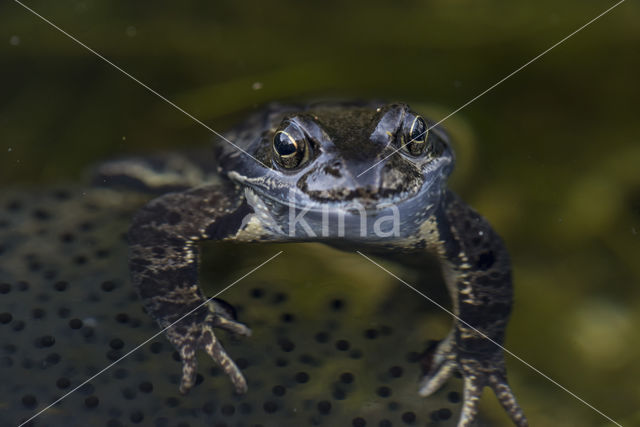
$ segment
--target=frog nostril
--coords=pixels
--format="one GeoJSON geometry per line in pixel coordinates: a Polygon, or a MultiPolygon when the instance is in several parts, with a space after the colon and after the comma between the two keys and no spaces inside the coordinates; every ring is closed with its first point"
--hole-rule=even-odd
{"type": "Polygon", "coordinates": [[[326,173],[337,178],[341,178],[342,177],[341,168],[341,164],[340,162],[336,162],[331,165],[329,166],[330,165],[325,166],[324,171],[326,173]]]}

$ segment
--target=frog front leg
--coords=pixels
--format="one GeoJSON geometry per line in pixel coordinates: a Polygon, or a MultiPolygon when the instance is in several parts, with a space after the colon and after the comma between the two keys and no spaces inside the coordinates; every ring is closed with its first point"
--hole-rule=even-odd
{"type": "Polygon", "coordinates": [[[435,352],[432,365],[420,386],[420,395],[427,396],[439,389],[457,367],[464,378],[463,407],[458,427],[469,427],[476,417],[482,389],[487,385],[492,388],[501,404],[517,426],[525,427],[528,423],[508,384],[502,347],[513,298],[510,260],[503,242],[487,221],[452,193],[447,191],[441,212],[423,227],[423,232],[438,236],[429,242],[441,259],[446,283],[453,301],[453,310],[456,317],[452,331],[439,345],[435,352]]]}
{"type": "Polygon", "coordinates": [[[247,388],[246,382],[239,369],[225,351],[214,333],[214,327],[242,335],[250,335],[250,329],[234,320],[229,310],[222,304],[214,300],[207,301],[199,286],[198,275],[199,241],[210,239],[221,239],[234,234],[241,226],[243,217],[251,212],[240,191],[228,182],[218,185],[209,185],[178,193],[170,193],[153,200],[141,209],[135,216],[128,234],[130,249],[130,270],[133,283],[147,313],[156,320],[162,329],[167,328],[166,336],[178,351],[182,360],[182,375],[180,390],[184,394],[194,385],[196,376],[196,350],[203,350],[213,358],[230,378],[237,392],[244,392],[247,388]],[[187,313],[191,313],[180,321],[187,313]]]}

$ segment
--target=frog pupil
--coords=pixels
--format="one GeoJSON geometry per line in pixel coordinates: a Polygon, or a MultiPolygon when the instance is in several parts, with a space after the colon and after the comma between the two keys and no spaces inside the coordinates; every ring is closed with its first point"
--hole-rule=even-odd
{"type": "Polygon", "coordinates": [[[426,133],[426,125],[423,119],[419,117],[417,117],[414,122],[411,132],[410,136],[410,140],[414,141],[421,142],[425,139],[426,133]]]}
{"type": "Polygon", "coordinates": [[[295,153],[297,149],[297,145],[293,139],[287,132],[281,131],[276,136],[274,139],[274,147],[280,156],[286,156],[291,155],[295,153]]]}

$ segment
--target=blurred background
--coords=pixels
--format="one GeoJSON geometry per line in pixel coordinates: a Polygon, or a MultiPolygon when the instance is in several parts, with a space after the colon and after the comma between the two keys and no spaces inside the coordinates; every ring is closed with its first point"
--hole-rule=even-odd
{"type": "MultiPolygon", "coordinates": [[[[640,83],[640,5],[629,0],[442,124],[457,138],[458,166],[451,186],[491,221],[506,241],[513,258],[517,298],[506,347],[626,427],[640,424],[640,342],[637,327],[640,322],[640,83]]],[[[615,3],[611,1],[400,1],[306,2],[284,1],[30,1],[26,4],[216,130],[223,131],[265,102],[325,98],[377,98],[408,102],[437,121],[615,3]]],[[[3,187],[38,187],[53,182],[82,181],[89,166],[109,158],[206,145],[215,138],[205,129],[12,1],[0,4],[0,181],[3,187]]],[[[508,358],[511,381],[532,425],[612,426],[601,416],[518,361],[508,358]]],[[[489,392],[483,400],[483,411],[496,417],[495,425],[508,425],[489,392]]],[[[339,253],[309,249],[294,258],[301,265],[311,265],[318,254],[329,257],[339,253]]],[[[377,269],[356,256],[351,261],[371,276],[377,269]]]]}

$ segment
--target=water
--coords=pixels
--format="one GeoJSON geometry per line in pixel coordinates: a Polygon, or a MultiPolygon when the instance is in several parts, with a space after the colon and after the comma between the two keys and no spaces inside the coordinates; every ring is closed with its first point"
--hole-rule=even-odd
{"type": "MultiPolygon", "coordinates": [[[[637,108],[640,98],[636,77],[640,71],[638,5],[627,2],[443,123],[455,137],[458,165],[451,186],[491,221],[507,242],[515,267],[516,305],[505,346],[625,426],[639,423],[637,379],[639,299],[640,188],[637,108]]],[[[330,97],[378,98],[407,101],[438,121],[608,7],[596,2],[476,3],[464,2],[331,2],[317,5],[288,2],[165,2],[146,5],[121,2],[72,1],[29,5],[218,132],[266,101],[330,97]]],[[[9,381],[0,395],[0,404],[12,410],[8,423],[29,415],[64,391],[55,385],[62,376],[77,385],[92,370],[74,369],[68,348],[81,350],[83,362],[97,370],[108,363],[109,342],[123,334],[113,316],[121,311],[136,313],[135,305],[121,305],[116,314],[111,295],[90,304],[89,293],[101,294],[101,282],[116,279],[118,293],[127,296],[125,248],[116,241],[108,256],[98,257],[106,236],[126,230],[127,216],[141,201],[106,202],[86,186],[86,170],[92,165],[113,157],[200,146],[215,138],[209,131],[47,25],[14,2],[1,5],[0,172],[4,248],[18,240],[32,247],[10,264],[7,251],[1,255],[1,281],[13,287],[1,300],[26,327],[20,340],[7,325],[0,325],[5,354],[13,364],[2,368],[9,381]],[[63,209],[52,188],[67,188],[79,207],[84,197],[96,197],[103,203],[93,215],[105,215],[92,231],[81,231],[87,215],[83,208],[63,209]],[[80,316],[94,321],[100,345],[86,347],[68,337],[68,320],[80,316]],[[51,353],[33,346],[32,340],[65,327],[52,349],[62,360],[45,371],[37,364],[51,353]],[[73,241],[76,252],[65,253],[59,247],[63,233],[98,233],[93,239],[73,241]],[[57,313],[66,297],[52,286],[67,280],[70,292],[79,292],[66,307],[71,311],[65,319],[57,313]],[[32,215],[43,208],[67,228],[56,228],[32,215]],[[61,257],[27,260],[28,251],[61,257]],[[18,285],[28,274],[30,288],[21,295],[18,285]],[[47,320],[33,319],[35,308],[46,310],[47,320]],[[23,210],[12,211],[9,204],[19,198],[23,210]],[[47,266],[61,277],[45,276],[47,266]]],[[[331,335],[331,340],[362,341],[363,359],[341,359],[340,350],[325,353],[319,366],[309,368],[310,380],[278,397],[271,388],[283,384],[268,376],[248,400],[254,411],[244,415],[223,378],[209,379],[173,407],[170,378],[154,381],[154,393],[140,392],[139,383],[179,371],[167,347],[158,353],[144,352],[153,361],[133,362],[136,374],[149,377],[92,383],[94,390],[71,398],[39,420],[40,425],[55,425],[78,408],[100,426],[113,417],[129,424],[134,411],[141,411],[147,424],[169,412],[175,425],[181,409],[200,409],[190,422],[249,422],[272,399],[280,406],[274,417],[306,399],[313,401],[305,419],[325,416],[316,405],[329,401],[334,422],[348,425],[361,416],[372,425],[385,417],[402,426],[404,412],[417,413],[418,425],[428,423],[433,412],[446,407],[454,415],[433,425],[448,425],[459,410],[446,393],[460,389],[456,379],[431,403],[413,396],[420,368],[406,357],[446,333],[449,319],[423,300],[409,320],[392,310],[380,311],[381,301],[412,299],[410,291],[358,257],[312,247],[284,246],[285,253],[272,270],[259,273],[228,296],[257,331],[252,339],[228,343],[234,353],[248,359],[266,353],[256,366],[273,362],[279,355],[278,339],[287,334],[298,345],[338,321],[345,334],[331,335]],[[340,400],[331,395],[346,370],[355,374],[354,397],[340,400]],[[203,389],[227,393],[213,415],[203,411],[203,389]],[[389,410],[377,389],[392,383],[393,399],[411,409],[389,410]],[[362,339],[364,331],[394,325],[386,341],[362,339]],[[403,366],[402,379],[379,378],[393,366],[403,366]],[[387,341],[398,352],[393,356],[367,344],[387,341]],[[278,292],[290,296],[286,309],[270,305],[278,292]],[[349,310],[334,315],[330,303],[343,297],[349,310]],[[92,395],[100,400],[93,413],[84,400],[92,395]],[[233,415],[220,416],[224,404],[235,405],[233,415]],[[265,298],[253,298],[250,289],[265,289],[265,298]],[[137,390],[135,400],[120,396],[129,388],[137,390]],[[398,332],[410,321],[411,333],[398,332]],[[296,322],[282,322],[288,312],[296,322]],[[109,407],[123,411],[117,418],[109,407]]],[[[605,419],[515,360],[507,360],[512,385],[532,425],[606,425],[605,419]]],[[[203,273],[212,293],[273,253],[280,247],[218,248],[206,246],[211,261],[203,273]],[[229,260],[219,266],[217,250],[229,260]]],[[[483,400],[483,417],[491,425],[509,425],[489,392],[483,400]]],[[[127,349],[154,329],[140,316],[145,328],[123,338],[127,349]]],[[[263,370],[246,368],[250,381],[262,381],[263,370]]],[[[412,273],[393,266],[408,280],[417,280],[412,273]]],[[[441,287],[433,286],[433,294],[445,301],[441,287]]],[[[287,378],[295,383],[296,366],[287,378]]]]}

